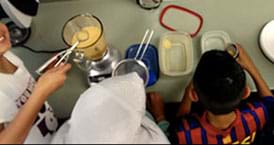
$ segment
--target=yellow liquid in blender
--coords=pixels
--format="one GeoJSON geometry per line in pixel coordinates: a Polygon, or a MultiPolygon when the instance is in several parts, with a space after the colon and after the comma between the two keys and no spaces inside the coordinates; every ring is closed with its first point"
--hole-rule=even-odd
{"type": "Polygon", "coordinates": [[[103,37],[101,38],[101,29],[97,28],[99,27],[90,26],[89,27],[85,27],[81,29],[82,30],[78,32],[73,35],[71,42],[71,44],[75,44],[78,40],[80,42],[76,49],[84,53],[86,58],[93,60],[97,60],[102,58],[107,50],[107,46],[105,42],[103,37]],[[96,43],[96,45],[94,45],[95,41],[96,43]],[[100,37],[100,40],[97,39],[99,39],[100,37]],[[91,46],[92,45],[94,46],[91,46]]]}

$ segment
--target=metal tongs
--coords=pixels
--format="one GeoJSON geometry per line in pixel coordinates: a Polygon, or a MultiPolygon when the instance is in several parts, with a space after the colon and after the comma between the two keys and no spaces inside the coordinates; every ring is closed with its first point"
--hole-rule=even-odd
{"type": "Polygon", "coordinates": [[[37,74],[41,75],[52,65],[54,65],[54,67],[58,67],[61,63],[66,63],[69,59],[70,56],[74,50],[79,44],[79,41],[77,41],[73,46],[68,49],[61,52],[60,52],[45,63],[38,69],[36,71],[37,74]],[[53,64],[53,63],[57,61],[57,63],[53,64]]]}
{"type": "Polygon", "coordinates": [[[147,29],[143,38],[140,44],[135,57],[134,59],[137,60],[142,60],[147,50],[151,40],[154,34],[154,30],[147,29]],[[149,35],[149,36],[143,51],[139,59],[138,57],[140,54],[146,39],[147,39],[148,33],[149,35]]]}

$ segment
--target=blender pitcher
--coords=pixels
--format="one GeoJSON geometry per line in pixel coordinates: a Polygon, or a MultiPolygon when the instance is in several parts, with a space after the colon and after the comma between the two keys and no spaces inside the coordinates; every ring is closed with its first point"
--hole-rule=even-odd
{"type": "Polygon", "coordinates": [[[88,14],[82,14],[73,17],[66,22],[63,29],[63,39],[66,44],[70,46],[75,44],[78,40],[79,44],[75,50],[75,55],[73,61],[77,64],[79,68],[89,73],[88,78],[89,76],[89,82],[90,84],[99,82],[105,78],[105,77],[109,77],[114,67],[120,60],[120,55],[117,49],[111,48],[108,46],[106,40],[104,36],[104,30],[102,22],[95,16],[88,14]]]}

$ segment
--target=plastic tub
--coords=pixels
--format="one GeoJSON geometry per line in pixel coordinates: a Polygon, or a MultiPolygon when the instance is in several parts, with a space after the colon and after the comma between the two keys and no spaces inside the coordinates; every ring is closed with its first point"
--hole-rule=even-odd
{"type": "MultiPolygon", "coordinates": [[[[143,59],[142,60],[147,67],[149,72],[149,78],[147,86],[148,87],[153,85],[158,81],[159,77],[159,68],[158,55],[157,48],[153,45],[149,44],[148,48],[145,54],[143,59]]],[[[126,54],[126,59],[130,59],[135,58],[137,51],[139,47],[139,44],[134,44],[127,49],[126,54]]],[[[143,47],[142,49],[141,53],[143,51],[143,47]]]]}
{"type": "Polygon", "coordinates": [[[193,68],[193,45],[191,36],[187,33],[183,32],[169,32],[164,34],[163,34],[160,39],[159,54],[160,70],[166,75],[171,76],[183,76],[188,74],[192,72],[193,68]]]}
{"type": "Polygon", "coordinates": [[[223,31],[211,31],[204,33],[201,39],[201,48],[202,54],[208,51],[213,50],[225,50],[225,48],[229,45],[227,44],[231,44],[232,42],[230,37],[229,34],[223,31]]]}

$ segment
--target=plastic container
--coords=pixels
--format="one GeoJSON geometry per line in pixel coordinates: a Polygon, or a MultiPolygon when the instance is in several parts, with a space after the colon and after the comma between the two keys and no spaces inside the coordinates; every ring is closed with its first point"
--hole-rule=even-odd
{"type": "Polygon", "coordinates": [[[208,51],[213,50],[225,50],[228,46],[228,45],[232,43],[229,34],[223,31],[210,31],[205,33],[204,33],[201,39],[201,48],[202,54],[208,51]]]}
{"type": "Polygon", "coordinates": [[[193,68],[193,45],[191,36],[187,33],[183,32],[170,32],[162,35],[160,39],[159,54],[160,68],[162,72],[166,75],[171,76],[183,76],[188,74],[192,72],[193,68]]]}
{"type": "MultiPolygon", "coordinates": [[[[147,87],[151,86],[155,84],[159,78],[159,66],[158,57],[157,48],[154,46],[150,44],[142,60],[144,62],[148,69],[149,73],[149,78],[148,82],[147,87]]],[[[139,46],[139,44],[137,44],[130,46],[127,50],[126,55],[126,59],[134,58],[136,56],[137,50],[139,46]]]]}

